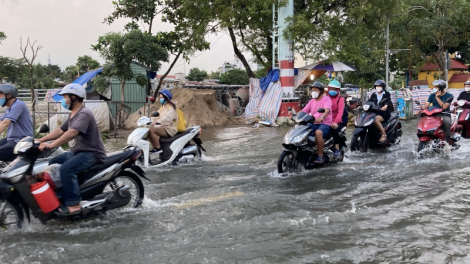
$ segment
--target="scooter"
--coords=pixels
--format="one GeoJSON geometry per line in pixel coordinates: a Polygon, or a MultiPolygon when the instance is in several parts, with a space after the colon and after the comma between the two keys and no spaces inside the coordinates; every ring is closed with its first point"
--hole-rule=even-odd
{"type": "MultiPolygon", "coordinates": [[[[139,177],[147,179],[142,169],[134,164],[141,155],[142,151],[135,147],[129,147],[117,152],[109,154],[104,163],[96,165],[77,176],[82,200],[80,204],[83,210],[67,215],[58,214],[57,210],[45,211],[41,204],[41,200],[36,199],[31,189],[32,185],[41,181],[37,174],[35,164],[41,153],[39,149],[40,142],[35,142],[31,136],[19,141],[15,147],[15,154],[19,155],[13,162],[6,167],[0,175],[0,227],[7,228],[21,228],[25,216],[30,221],[30,213],[44,224],[53,219],[64,220],[79,220],[104,213],[109,210],[126,207],[139,207],[144,197],[144,187],[139,177]]],[[[51,205],[50,200],[42,200],[42,204],[51,205]]],[[[45,189],[41,188],[44,193],[49,189],[47,184],[45,189]]],[[[61,188],[57,188],[56,193],[60,194],[61,188]]]]}
{"type": "Polygon", "coordinates": [[[375,126],[375,120],[378,111],[381,111],[379,106],[371,101],[367,101],[362,107],[362,111],[357,116],[355,122],[355,129],[351,141],[351,151],[356,151],[367,152],[368,148],[379,148],[391,146],[393,144],[399,144],[402,134],[402,126],[398,116],[398,112],[391,112],[391,117],[382,124],[388,138],[382,143],[379,142],[381,135],[379,130],[375,126]]]}
{"type": "Polygon", "coordinates": [[[457,123],[456,133],[460,134],[461,136],[462,137],[467,139],[470,138],[470,102],[469,102],[465,100],[460,100],[454,104],[456,107],[453,113],[457,115],[458,125],[457,123]]]}
{"type": "MultiPolygon", "coordinates": [[[[315,123],[315,118],[311,115],[304,112],[295,113],[289,106],[288,110],[293,114],[293,120],[296,124],[293,128],[288,131],[284,138],[283,146],[284,150],[281,154],[278,160],[277,167],[279,173],[290,172],[295,172],[303,166],[306,169],[312,169],[319,166],[325,166],[322,164],[317,164],[313,162],[318,157],[318,150],[314,136],[310,136],[312,129],[307,123],[315,123]]],[[[323,153],[325,159],[324,164],[342,162],[344,157],[344,149],[347,148],[345,135],[346,127],[344,127],[340,133],[340,151],[341,153],[339,157],[333,157],[334,146],[333,137],[325,138],[323,153]]],[[[317,112],[324,113],[324,109],[320,108],[317,112]]]]}
{"type": "MultiPolygon", "coordinates": [[[[182,163],[201,159],[202,154],[201,150],[206,151],[202,146],[202,142],[199,136],[201,132],[201,127],[197,126],[191,127],[180,133],[177,133],[174,137],[164,138],[160,138],[160,142],[162,153],[154,154],[150,154],[150,144],[146,139],[152,122],[149,117],[144,116],[139,119],[137,123],[137,127],[128,137],[127,144],[142,149],[143,155],[138,161],[145,167],[160,167],[171,164],[182,163]],[[196,144],[191,144],[191,140],[196,144]]],[[[155,117],[159,116],[158,112],[155,112],[150,116],[155,117]]]]}
{"type": "MultiPolygon", "coordinates": [[[[450,116],[452,121],[451,126],[451,138],[454,142],[450,146],[450,151],[460,148],[460,144],[458,142],[460,139],[460,134],[456,132],[458,121],[457,115],[450,113],[443,112],[442,108],[435,108],[431,107],[421,111],[421,118],[417,128],[417,135],[419,139],[418,149],[417,150],[419,155],[421,156],[429,150],[433,151],[437,153],[444,153],[445,146],[448,146],[443,128],[443,122],[442,118],[437,115],[441,114],[445,114],[450,116]]],[[[418,100],[414,102],[420,105],[418,100]]]]}

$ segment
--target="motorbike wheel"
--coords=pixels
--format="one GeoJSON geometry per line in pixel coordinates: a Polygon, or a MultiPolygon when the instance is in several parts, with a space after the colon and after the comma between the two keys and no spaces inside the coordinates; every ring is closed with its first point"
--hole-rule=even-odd
{"type": "Polygon", "coordinates": [[[280,156],[277,164],[278,172],[279,173],[283,173],[287,171],[292,171],[296,168],[293,168],[292,163],[294,160],[294,156],[292,152],[288,151],[283,151],[280,156]]]}
{"type": "Polygon", "coordinates": [[[364,138],[359,136],[360,135],[356,135],[352,137],[351,142],[351,150],[352,152],[356,151],[367,152],[367,144],[365,144],[365,140],[364,138]]]}
{"type": "Polygon", "coordinates": [[[428,147],[430,143],[430,141],[420,141],[418,145],[417,153],[422,152],[420,151],[428,147]]]}
{"type": "Polygon", "coordinates": [[[0,204],[0,208],[6,203],[2,216],[0,216],[0,229],[18,229],[22,227],[23,219],[24,221],[24,216],[23,212],[21,208],[18,204],[5,201],[7,202],[1,202],[0,204]]]}
{"type": "Polygon", "coordinates": [[[129,190],[131,194],[131,201],[125,206],[118,209],[125,210],[131,208],[136,208],[140,206],[143,200],[144,196],[144,187],[142,181],[134,174],[130,172],[123,171],[104,186],[103,192],[108,192],[113,191],[125,185],[129,186],[129,190]]]}

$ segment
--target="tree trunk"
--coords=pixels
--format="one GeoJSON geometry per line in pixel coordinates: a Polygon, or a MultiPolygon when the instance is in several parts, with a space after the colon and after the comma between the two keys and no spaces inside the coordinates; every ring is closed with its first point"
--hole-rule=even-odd
{"type": "MultiPolygon", "coordinates": [[[[171,70],[182,53],[182,50],[180,49],[174,60],[167,71],[166,71],[160,79],[158,84],[153,95],[154,98],[157,98],[158,92],[159,91],[164,78],[168,75],[171,70]]],[[[154,102],[155,103],[157,100],[154,101],[154,102]]]]}
{"type": "Polygon", "coordinates": [[[29,66],[30,77],[30,81],[31,99],[33,112],[34,112],[36,108],[36,104],[34,88],[33,71],[32,65],[29,66]]]}
{"type": "Polygon", "coordinates": [[[247,74],[249,78],[255,78],[255,76],[248,63],[246,59],[242,53],[240,51],[237,46],[236,39],[233,29],[234,28],[229,27],[228,28],[232,42],[232,45],[235,53],[239,59],[240,59],[244,66],[246,70],[247,74]]]}
{"type": "Polygon", "coordinates": [[[121,88],[120,86],[121,90],[121,103],[124,103],[125,99],[124,87],[126,82],[126,80],[123,80],[121,83],[121,88]]]}

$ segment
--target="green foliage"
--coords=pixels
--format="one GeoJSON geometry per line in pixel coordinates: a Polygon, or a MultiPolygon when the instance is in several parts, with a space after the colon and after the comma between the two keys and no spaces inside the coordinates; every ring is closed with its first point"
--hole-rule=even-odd
{"type": "Polygon", "coordinates": [[[238,69],[234,69],[220,75],[219,81],[224,84],[233,85],[245,85],[249,84],[249,79],[246,71],[244,70],[238,69]]]}
{"type": "Polygon", "coordinates": [[[121,83],[121,100],[124,101],[124,86],[126,81],[134,79],[141,85],[143,79],[133,71],[130,65],[133,61],[137,61],[141,64],[145,65],[150,71],[157,71],[161,66],[161,61],[168,61],[168,53],[162,46],[157,38],[139,30],[133,30],[127,33],[109,33],[103,36],[100,36],[96,45],[92,45],[92,49],[99,52],[106,63],[102,74],[106,76],[115,76],[121,83]]]}
{"type": "Polygon", "coordinates": [[[209,76],[205,70],[201,70],[198,68],[191,68],[188,75],[186,77],[187,80],[192,81],[201,81],[209,76]]]}
{"type": "Polygon", "coordinates": [[[6,37],[5,33],[0,31],[0,45],[2,41],[6,39],[7,35],[6,37]]]}
{"type": "Polygon", "coordinates": [[[211,70],[211,72],[208,76],[209,79],[219,79],[220,77],[220,72],[216,71],[217,72],[212,72],[211,70]]]}
{"type": "MultiPolygon", "coordinates": [[[[35,64],[37,65],[33,65],[33,83],[34,89],[49,89],[53,88],[57,86],[57,82],[54,79],[53,75],[51,75],[47,74],[48,70],[48,67],[41,64],[35,64]]],[[[18,86],[25,88],[30,87],[30,77],[25,73],[22,79],[18,82],[18,86]]]]}
{"type": "Polygon", "coordinates": [[[43,68],[45,72],[46,75],[51,77],[52,78],[60,78],[61,72],[61,70],[59,66],[57,65],[51,65],[53,64],[49,65],[43,66],[43,68]]]}
{"type": "Polygon", "coordinates": [[[257,70],[254,73],[256,78],[259,78],[257,79],[265,77],[267,75],[268,71],[269,68],[261,68],[257,70]]]}
{"type": "Polygon", "coordinates": [[[77,67],[78,66],[72,65],[68,66],[67,66],[60,76],[61,80],[67,83],[70,83],[77,78],[79,73],[77,67]]]}
{"type": "Polygon", "coordinates": [[[161,12],[158,8],[162,3],[164,1],[146,0],[120,0],[116,1],[113,1],[114,9],[113,13],[103,21],[108,24],[112,24],[116,19],[121,18],[128,18],[132,20],[131,22],[126,25],[126,30],[130,31],[138,29],[138,22],[142,22],[148,25],[148,33],[151,33],[152,24],[154,19],[157,14],[161,12]]]}
{"type": "Polygon", "coordinates": [[[86,55],[79,57],[77,60],[76,66],[78,67],[80,74],[81,75],[91,70],[99,68],[100,65],[98,61],[94,60],[94,59],[87,55],[86,55]]]}
{"type": "Polygon", "coordinates": [[[27,76],[28,76],[28,68],[23,59],[17,59],[8,57],[4,57],[0,56],[0,78],[7,82],[13,83],[17,83],[18,82],[23,78],[27,76]]]}
{"type": "Polygon", "coordinates": [[[93,86],[96,91],[101,94],[103,94],[109,86],[111,84],[109,80],[104,75],[100,74],[93,79],[93,86]]]}

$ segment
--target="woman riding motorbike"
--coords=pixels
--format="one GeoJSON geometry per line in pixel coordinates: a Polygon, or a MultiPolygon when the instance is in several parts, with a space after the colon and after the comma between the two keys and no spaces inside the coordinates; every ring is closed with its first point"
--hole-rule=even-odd
{"type": "Polygon", "coordinates": [[[385,142],[387,138],[386,134],[381,123],[386,121],[391,117],[391,113],[394,109],[391,99],[390,93],[385,90],[386,84],[383,80],[377,80],[374,85],[376,92],[372,94],[369,100],[377,104],[381,109],[377,114],[374,124],[381,133],[381,137],[378,142],[382,143],[385,142]]]}
{"type": "Polygon", "coordinates": [[[335,158],[340,156],[341,152],[340,153],[339,146],[340,138],[339,133],[344,126],[347,126],[342,121],[343,113],[345,110],[345,105],[344,98],[340,96],[340,90],[341,86],[339,82],[333,79],[328,85],[328,96],[330,97],[332,104],[332,117],[333,121],[331,125],[331,130],[333,139],[335,144],[334,155],[335,158]]]}
{"type": "Polygon", "coordinates": [[[162,105],[158,112],[159,112],[159,117],[152,117],[152,122],[153,126],[149,129],[148,138],[153,147],[150,153],[154,154],[162,152],[159,140],[161,136],[162,137],[172,137],[176,135],[177,131],[176,125],[178,120],[178,117],[175,103],[171,101],[172,99],[172,95],[170,91],[166,90],[161,90],[163,91],[158,92],[160,102],[162,105]]]}

